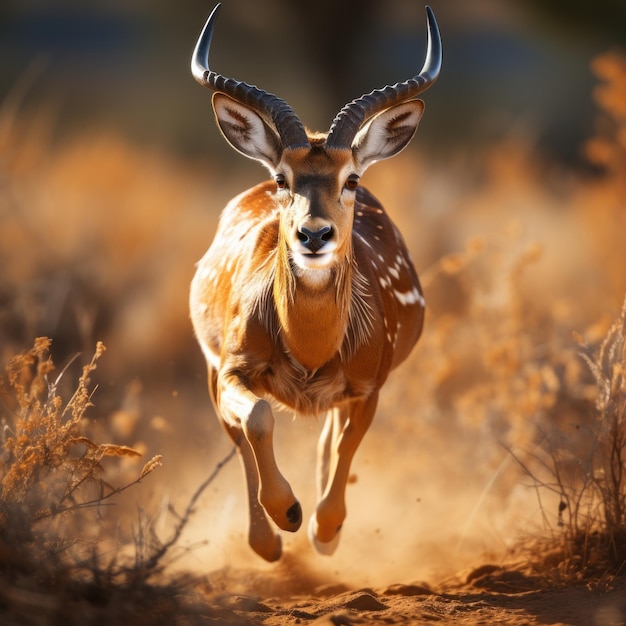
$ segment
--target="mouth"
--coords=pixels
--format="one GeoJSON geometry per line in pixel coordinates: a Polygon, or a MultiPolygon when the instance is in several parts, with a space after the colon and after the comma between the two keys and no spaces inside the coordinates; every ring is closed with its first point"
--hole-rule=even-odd
{"type": "Polygon", "coordinates": [[[313,253],[309,252],[305,253],[297,251],[292,251],[292,258],[294,263],[300,268],[309,270],[322,269],[327,269],[333,260],[333,252],[319,252],[313,253]]]}

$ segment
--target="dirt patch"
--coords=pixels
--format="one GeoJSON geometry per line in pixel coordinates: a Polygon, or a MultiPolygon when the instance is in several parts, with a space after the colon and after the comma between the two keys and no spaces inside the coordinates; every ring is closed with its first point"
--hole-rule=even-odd
{"type": "Polygon", "coordinates": [[[486,566],[473,571],[465,581],[449,582],[434,588],[423,582],[390,585],[385,588],[347,589],[341,586],[330,587],[322,585],[307,592],[279,595],[227,594],[207,588],[203,589],[208,607],[226,623],[261,625],[306,624],[325,625],[370,624],[429,624],[435,622],[465,625],[490,624],[559,624],[575,626],[615,626],[624,624],[626,615],[626,579],[622,577],[600,584],[579,584],[557,588],[543,587],[539,579],[515,569],[486,566]]]}

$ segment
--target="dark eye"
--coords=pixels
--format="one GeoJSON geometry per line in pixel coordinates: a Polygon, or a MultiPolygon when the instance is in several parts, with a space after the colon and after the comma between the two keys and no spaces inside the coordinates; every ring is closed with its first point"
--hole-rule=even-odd
{"type": "Polygon", "coordinates": [[[286,179],[284,175],[285,174],[276,174],[275,177],[275,181],[278,189],[285,189],[286,187],[286,179]]]}
{"type": "Polygon", "coordinates": [[[351,174],[347,179],[345,183],[345,188],[352,191],[357,189],[359,181],[359,176],[355,174],[351,174]]]}

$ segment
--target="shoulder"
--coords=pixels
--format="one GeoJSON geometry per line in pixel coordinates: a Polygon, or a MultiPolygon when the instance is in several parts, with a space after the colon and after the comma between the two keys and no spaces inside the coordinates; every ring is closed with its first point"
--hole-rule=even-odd
{"type": "Polygon", "coordinates": [[[277,208],[275,197],[276,184],[272,181],[268,180],[253,187],[239,194],[230,200],[222,212],[222,223],[229,220],[235,219],[255,219],[264,218],[273,213],[277,208]]]}

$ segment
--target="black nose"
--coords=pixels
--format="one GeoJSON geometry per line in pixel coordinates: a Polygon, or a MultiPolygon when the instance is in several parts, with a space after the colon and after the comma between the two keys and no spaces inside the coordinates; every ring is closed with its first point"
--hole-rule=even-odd
{"type": "Polygon", "coordinates": [[[327,242],[332,238],[333,232],[331,226],[326,225],[316,231],[312,231],[303,226],[298,227],[298,231],[297,235],[300,242],[309,250],[313,253],[316,253],[327,242]]]}

